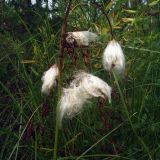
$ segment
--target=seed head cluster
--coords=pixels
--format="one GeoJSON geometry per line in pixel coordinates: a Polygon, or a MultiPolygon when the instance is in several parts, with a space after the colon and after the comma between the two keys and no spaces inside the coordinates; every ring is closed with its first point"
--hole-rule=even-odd
{"type": "Polygon", "coordinates": [[[82,111],[83,107],[85,107],[84,103],[85,103],[89,100],[94,97],[101,97],[105,99],[108,99],[110,103],[111,101],[111,87],[105,82],[99,78],[91,74],[84,72],[79,72],[74,76],[74,80],[71,82],[69,87],[68,88],[64,88],[63,91],[60,102],[60,121],[62,120],[64,116],[70,118],[71,118],[77,114],[82,111]]]}
{"type": "MultiPolygon", "coordinates": [[[[73,76],[73,80],[72,80],[67,88],[63,88],[59,103],[59,118],[60,124],[61,124],[64,117],[71,118],[82,111],[88,101],[95,97],[99,97],[103,99],[108,99],[109,103],[111,103],[111,95],[112,89],[108,84],[98,77],[83,71],[79,71],[73,76]]],[[[117,75],[124,76],[125,64],[125,57],[123,53],[122,49],[120,45],[117,41],[113,40],[108,43],[108,44],[103,53],[102,60],[103,66],[105,70],[110,71],[108,72],[113,71],[117,73],[117,75]]],[[[92,42],[96,41],[98,37],[97,34],[87,31],[80,31],[78,32],[67,32],[66,37],[66,41],[69,45],[74,46],[75,44],[80,47],[83,46],[87,46],[92,42]]],[[[56,64],[51,67],[43,74],[42,79],[43,83],[41,91],[43,93],[48,95],[53,87],[54,87],[56,83],[56,79],[60,73],[59,72],[58,66],[56,64]]]]}

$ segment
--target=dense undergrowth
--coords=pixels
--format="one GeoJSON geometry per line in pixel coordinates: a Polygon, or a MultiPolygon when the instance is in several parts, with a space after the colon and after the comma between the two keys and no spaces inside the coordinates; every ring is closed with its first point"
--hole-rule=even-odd
{"type": "MultiPolygon", "coordinates": [[[[100,110],[97,105],[97,100],[95,99],[87,103],[83,112],[70,120],[64,119],[62,128],[59,132],[58,153],[58,159],[145,159],[160,159],[160,65],[160,32],[159,28],[160,22],[160,15],[149,15],[154,11],[159,11],[159,4],[151,2],[146,5],[142,4],[136,5],[129,9],[128,8],[125,0],[121,2],[117,1],[115,7],[110,10],[109,14],[113,27],[115,37],[122,45],[126,58],[126,68],[125,79],[119,82],[114,79],[113,75],[109,75],[103,68],[101,62],[103,50],[110,39],[109,28],[104,16],[94,8],[85,6],[78,0],[73,2],[68,21],[68,31],[77,30],[86,30],[91,27],[93,31],[97,32],[100,36],[100,40],[89,47],[91,68],[86,67],[83,62],[82,53],[82,49],[76,49],[76,53],[78,58],[76,67],[73,65],[69,57],[65,55],[63,74],[63,86],[67,86],[72,78],[73,72],[80,68],[100,77],[111,85],[114,89],[114,93],[112,97],[112,104],[106,103],[102,110],[105,117],[110,126],[110,130],[106,128],[99,114],[100,110]]],[[[37,6],[32,6],[30,10],[24,9],[22,13],[20,8],[15,8],[13,4],[1,3],[0,20],[1,18],[0,33],[0,100],[0,159],[4,160],[11,159],[35,159],[39,160],[52,159],[53,155],[55,121],[57,100],[57,89],[55,89],[49,97],[41,95],[41,77],[43,72],[52,64],[56,63],[59,53],[60,29],[63,19],[66,2],[58,1],[59,5],[52,14],[53,18],[48,17],[46,9],[39,10],[37,6]]],[[[106,12],[112,7],[104,5],[106,12]]]]}

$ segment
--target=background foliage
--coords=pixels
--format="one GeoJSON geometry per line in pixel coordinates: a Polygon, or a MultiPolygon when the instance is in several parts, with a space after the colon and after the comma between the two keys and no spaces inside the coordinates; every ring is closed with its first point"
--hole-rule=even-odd
{"type": "MultiPolygon", "coordinates": [[[[105,127],[100,117],[96,99],[86,104],[85,111],[71,120],[66,119],[63,123],[63,127],[60,131],[58,147],[58,159],[159,159],[160,157],[160,94],[160,34],[160,7],[159,0],[148,1],[142,0],[117,0],[112,2],[99,0],[92,0],[102,4],[111,21],[116,40],[120,42],[123,48],[127,60],[126,69],[126,77],[124,81],[119,83],[120,89],[113,78],[108,75],[101,65],[101,58],[103,51],[110,39],[110,32],[108,24],[105,18],[98,9],[91,7],[90,1],[80,0],[74,0],[71,9],[68,21],[68,31],[79,30],[87,30],[90,28],[100,35],[100,40],[89,48],[91,65],[90,72],[100,77],[108,82],[114,88],[115,93],[112,97],[112,105],[106,104],[102,110],[111,128],[110,130],[105,127]]],[[[49,66],[57,61],[59,51],[60,29],[62,24],[67,1],[57,0],[48,1],[37,0],[36,4],[32,4],[30,0],[12,0],[6,1],[2,0],[0,3],[0,90],[0,148],[0,159],[4,160],[7,159],[35,159],[40,160],[51,159],[53,155],[55,116],[55,108],[57,104],[57,90],[49,97],[42,96],[40,91],[42,74],[49,66]]],[[[76,53],[78,58],[77,66],[74,66],[66,55],[65,59],[63,79],[63,85],[67,86],[75,70],[80,69],[88,70],[83,62],[81,49],[76,49],[76,53]]]]}

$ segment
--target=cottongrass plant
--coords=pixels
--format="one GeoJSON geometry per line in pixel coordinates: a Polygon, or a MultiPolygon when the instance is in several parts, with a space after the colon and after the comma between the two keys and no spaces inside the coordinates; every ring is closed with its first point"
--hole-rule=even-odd
{"type": "Polygon", "coordinates": [[[125,57],[123,53],[122,49],[120,45],[116,40],[113,40],[109,42],[103,53],[103,56],[102,61],[104,69],[108,71],[113,71],[118,75],[122,77],[124,76],[125,66],[125,57]]]}
{"type": "Polygon", "coordinates": [[[72,45],[76,43],[78,46],[88,46],[90,42],[94,42],[98,39],[98,35],[89,31],[77,31],[75,32],[67,32],[66,41],[68,44],[72,45]]]}
{"type": "Polygon", "coordinates": [[[47,71],[44,72],[42,77],[41,79],[43,82],[42,86],[41,91],[43,94],[49,95],[51,90],[55,85],[56,87],[56,80],[59,74],[59,71],[58,66],[59,65],[55,64],[54,65],[50,67],[47,71]]]}
{"type": "Polygon", "coordinates": [[[74,80],[71,82],[69,87],[68,88],[64,88],[62,94],[60,101],[60,125],[63,118],[64,117],[71,118],[77,114],[82,111],[83,108],[85,103],[90,99],[94,97],[101,97],[104,99],[108,99],[111,104],[111,94],[112,88],[105,82],[99,78],[91,74],[84,72],[81,71],[74,76],[74,80]]]}

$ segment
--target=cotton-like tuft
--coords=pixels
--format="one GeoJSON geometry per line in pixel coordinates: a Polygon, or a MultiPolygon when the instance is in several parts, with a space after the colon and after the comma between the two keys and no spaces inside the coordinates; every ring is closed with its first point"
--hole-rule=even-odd
{"type": "Polygon", "coordinates": [[[41,79],[43,83],[42,85],[41,92],[44,94],[49,95],[50,91],[52,88],[52,87],[56,86],[56,78],[57,78],[59,74],[59,70],[57,64],[55,64],[49,68],[50,69],[44,72],[42,77],[41,79]]]}
{"type": "Polygon", "coordinates": [[[101,97],[105,99],[108,98],[109,102],[111,102],[111,87],[105,82],[99,78],[91,74],[89,74],[84,72],[80,72],[74,76],[74,79],[70,84],[69,88],[64,88],[62,94],[60,102],[60,120],[61,122],[64,116],[70,118],[71,118],[77,114],[82,111],[83,108],[85,103],[89,100],[94,97],[101,97]]]}
{"type": "Polygon", "coordinates": [[[70,86],[81,86],[86,92],[87,93],[93,97],[101,97],[105,99],[108,98],[109,102],[111,102],[111,88],[108,84],[98,77],[88,73],[82,71],[78,73],[73,77],[76,78],[72,81],[70,86]]]}
{"type": "Polygon", "coordinates": [[[68,34],[66,38],[66,41],[68,44],[72,44],[71,45],[75,43],[79,46],[88,46],[90,42],[93,42],[97,40],[98,39],[98,35],[94,33],[87,31],[78,31],[76,32],[70,32],[66,33],[68,34]]]}
{"type": "Polygon", "coordinates": [[[104,68],[105,69],[108,71],[112,71],[117,72],[115,73],[121,76],[124,76],[125,64],[125,57],[123,53],[122,49],[120,45],[117,41],[113,40],[111,41],[110,41],[104,51],[103,56],[103,61],[102,59],[104,68]]]}

